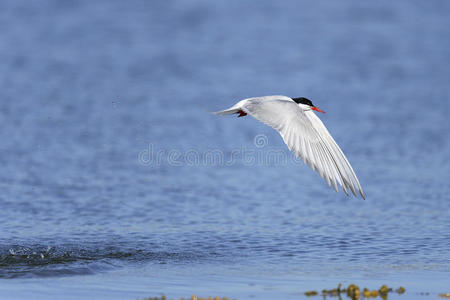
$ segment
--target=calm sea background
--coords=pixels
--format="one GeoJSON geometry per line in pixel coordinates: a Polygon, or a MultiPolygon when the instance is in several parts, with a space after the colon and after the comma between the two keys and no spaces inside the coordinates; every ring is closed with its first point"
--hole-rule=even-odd
{"type": "Polygon", "coordinates": [[[172,298],[215,295],[241,299],[303,299],[303,292],[353,283],[373,289],[385,284],[394,287],[405,286],[406,296],[391,295],[390,299],[437,299],[437,293],[450,292],[450,100],[450,1],[421,1],[211,1],[203,0],[181,1],[38,1],[2,0],[0,6],[0,299],[133,299],[165,294],[172,298]],[[276,132],[251,118],[220,118],[207,112],[224,109],[243,98],[273,94],[307,97],[328,113],[320,116],[350,160],[368,197],[364,200],[333,192],[315,172],[293,158],[276,132]]]}

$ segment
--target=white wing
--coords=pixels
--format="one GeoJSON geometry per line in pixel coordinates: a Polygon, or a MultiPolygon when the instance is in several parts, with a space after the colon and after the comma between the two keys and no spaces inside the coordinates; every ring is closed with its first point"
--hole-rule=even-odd
{"type": "Polygon", "coordinates": [[[321,177],[325,179],[329,186],[333,185],[334,189],[338,192],[338,185],[342,186],[344,191],[348,196],[348,189],[356,196],[357,192],[365,199],[365,196],[361,186],[350,164],[343,153],[319,118],[311,110],[305,111],[296,103],[289,98],[284,96],[269,96],[260,98],[252,98],[241,101],[234,106],[234,109],[238,108],[249,114],[258,120],[272,127],[279,132],[289,149],[296,155],[301,157],[312,169],[317,171],[321,177]]]}

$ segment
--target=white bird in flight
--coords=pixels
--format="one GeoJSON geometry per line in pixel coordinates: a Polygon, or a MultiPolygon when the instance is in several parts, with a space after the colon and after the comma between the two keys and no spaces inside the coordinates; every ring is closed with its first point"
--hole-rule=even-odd
{"type": "Polygon", "coordinates": [[[286,96],[277,95],[273,96],[269,96],[249,98],[240,101],[230,108],[222,111],[214,112],[214,114],[223,115],[239,114],[238,117],[242,117],[248,114],[278,131],[288,147],[296,156],[300,156],[306,164],[319,173],[324,180],[338,192],[338,184],[342,187],[343,191],[348,195],[350,190],[356,197],[358,192],[364,200],[365,195],[354,171],[344,154],[332,137],[322,122],[316,115],[313,110],[324,113],[325,112],[313,105],[309,99],[303,97],[297,98],[291,98],[286,96]]]}

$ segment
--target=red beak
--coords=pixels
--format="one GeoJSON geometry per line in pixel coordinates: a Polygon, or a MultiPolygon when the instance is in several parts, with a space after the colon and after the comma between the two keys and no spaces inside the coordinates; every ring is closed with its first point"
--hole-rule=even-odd
{"type": "Polygon", "coordinates": [[[311,109],[322,113],[324,113],[326,112],[322,110],[317,107],[311,107],[311,109]]]}

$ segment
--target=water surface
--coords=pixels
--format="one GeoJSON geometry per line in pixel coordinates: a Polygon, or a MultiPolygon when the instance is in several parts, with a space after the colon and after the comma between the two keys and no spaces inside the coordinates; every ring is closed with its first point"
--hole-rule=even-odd
{"type": "Polygon", "coordinates": [[[305,1],[215,1],[135,1],[129,2],[93,1],[48,1],[44,3],[11,0],[0,3],[0,135],[0,208],[0,298],[67,299],[91,298],[132,299],[161,295],[178,297],[218,295],[241,299],[302,299],[304,291],[354,283],[374,289],[386,284],[393,287],[406,286],[408,299],[426,299],[420,292],[429,292],[431,299],[448,290],[450,271],[450,242],[449,183],[450,159],[449,96],[450,22],[448,1],[399,1],[312,3],[305,1]],[[306,96],[328,113],[320,116],[350,160],[367,194],[366,201],[329,190],[321,178],[291,155],[276,132],[250,118],[219,118],[206,112],[227,108],[242,98],[271,94],[306,96]]]}

